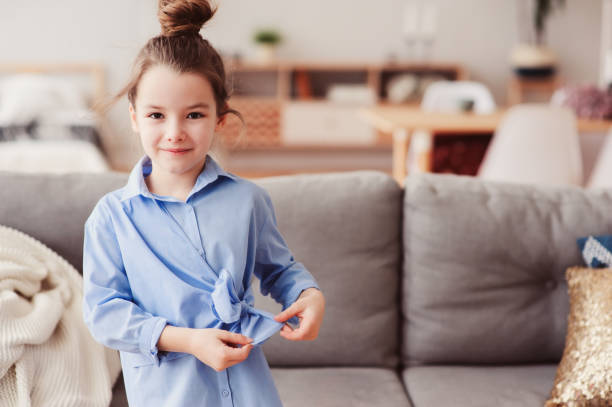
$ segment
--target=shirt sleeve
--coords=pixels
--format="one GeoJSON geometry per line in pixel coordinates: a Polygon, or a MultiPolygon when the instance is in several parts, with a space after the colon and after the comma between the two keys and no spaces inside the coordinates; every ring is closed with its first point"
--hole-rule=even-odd
{"type": "Polygon", "coordinates": [[[157,342],[167,322],[164,318],[154,316],[146,312],[133,302],[129,282],[124,269],[121,255],[110,216],[105,216],[97,206],[85,225],[83,271],[84,284],[83,311],[84,320],[94,338],[105,346],[122,351],[143,354],[159,365],[157,342]]]}
{"type": "Polygon", "coordinates": [[[257,246],[255,258],[255,276],[261,280],[261,292],[264,296],[269,294],[286,309],[295,302],[303,290],[313,287],[320,289],[311,273],[306,269],[302,263],[295,261],[278,228],[273,206],[269,196],[265,192],[262,214],[263,220],[257,238],[257,246]]]}

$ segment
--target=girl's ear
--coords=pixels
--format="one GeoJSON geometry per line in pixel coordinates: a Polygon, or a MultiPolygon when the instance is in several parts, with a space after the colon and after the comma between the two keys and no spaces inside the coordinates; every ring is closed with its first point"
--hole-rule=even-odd
{"type": "Polygon", "coordinates": [[[136,112],[134,107],[131,102],[129,105],[129,110],[131,122],[131,126],[134,132],[138,133],[138,126],[136,118],[136,112]]]}
{"type": "Polygon", "coordinates": [[[217,119],[217,123],[215,127],[215,131],[218,131],[225,125],[226,121],[227,114],[225,114],[223,115],[217,119]]]}

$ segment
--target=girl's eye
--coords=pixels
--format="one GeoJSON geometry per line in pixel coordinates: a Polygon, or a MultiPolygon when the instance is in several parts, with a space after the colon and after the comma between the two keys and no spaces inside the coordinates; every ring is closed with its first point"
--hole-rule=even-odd
{"type": "Polygon", "coordinates": [[[202,113],[198,112],[192,112],[187,115],[187,118],[192,119],[196,119],[204,117],[204,115],[202,113]]]}
{"type": "Polygon", "coordinates": [[[155,119],[159,119],[163,118],[163,114],[156,112],[152,113],[151,113],[146,117],[149,117],[155,119]]]}

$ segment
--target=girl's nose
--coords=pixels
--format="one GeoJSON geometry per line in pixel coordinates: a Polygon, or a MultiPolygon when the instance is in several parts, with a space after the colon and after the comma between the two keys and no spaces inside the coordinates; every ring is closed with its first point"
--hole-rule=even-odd
{"type": "Polygon", "coordinates": [[[183,129],[179,122],[175,122],[173,123],[169,123],[166,134],[166,138],[168,142],[179,142],[184,140],[185,136],[184,130],[183,129]]]}

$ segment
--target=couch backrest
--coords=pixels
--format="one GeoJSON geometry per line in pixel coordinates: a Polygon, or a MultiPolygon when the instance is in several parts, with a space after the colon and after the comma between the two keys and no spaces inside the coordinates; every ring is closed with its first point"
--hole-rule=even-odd
{"type": "Polygon", "coordinates": [[[103,175],[83,174],[53,175],[37,175],[0,172],[0,224],[15,228],[38,239],[65,258],[80,271],[82,267],[83,230],[85,221],[98,200],[105,193],[120,187],[127,181],[127,174],[111,173],[103,175]]]}
{"type": "Polygon", "coordinates": [[[612,192],[587,192],[577,187],[543,187],[487,182],[473,178],[430,174],[407,178],[404,205],[404,221],[403,332],[402,359],[405,364],[430,363],[487,363],[496,364],[517,363],[558,362],[563,351],[569,302],[564,274],[567,267],[583,263],[575,240],[581,236],[612,233],[612,192]]]}
{"type": "MultiPolygon", "coordinates": [[[[275,336],[263,345],[271,365],[337,365],[396,366],[399,360],[399,282],[401,254],[401,217],[402,191],[390,177],[380,172],[363,172],[282,177],[262,179],[257,182],[270,192],[281,231],[296,258],[312,272],[326,296],[326,316],[318,339],[313,342],[290,342],[275,336]]],[[[83,225],[98,199],[106,193],[125,184],[127,174],[81,175],[24,175],[0,173],[0,224],[16,228],[38,239],[63,256],[79,270],[82,266],[83,225]]],[[[271,299],[258,296],[256,306],[273,311],[281,309],[271,299]]]]}
{"type": "MultiPolygon", "coordinates": [[[[395,366],[399,360],[399,282],[401,255],[401,217],[402,191],[390,177],[382,173],[364,171],[359,172],[318,175],[307,175],[262,179],[260,184],[270,192],[278,219],[280,229],[298,261],[302,261],[315,277],[326,296],[326,314],[318,339],[313,342],[289,342],[276,335],[264,344],[264,350],[271,365],[328,365],[395,366]]],[[[269,310],[270,301],[256,300],[256,305],[269,310]]]]}

